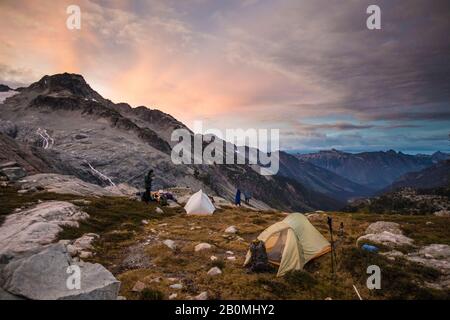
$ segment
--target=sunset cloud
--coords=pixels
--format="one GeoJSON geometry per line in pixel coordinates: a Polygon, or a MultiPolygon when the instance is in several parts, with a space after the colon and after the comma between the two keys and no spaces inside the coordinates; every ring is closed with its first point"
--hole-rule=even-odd
{"type": "Polygon", "coordinates": [[[288,148],[335,147],[346,149],[391,147],[410,151],[413,143],[407,136],[414,136],[419,149],[449,149],[448,138],[450,119],[450,43],[448,39],[450,3],[446,0],[374,1],[288,1],[238,0],[222,1],[156,1],[132,0],[97,1],[3,0],[0,4],[0,83],[18,86],[34,82],[46,74],[73,72],[82,74],[95,90],[114,101],[157,108],[169,113],[189,125],[195,120],[205,120],[208,125],[220,128],[233,127],[278,127],[284,135],[282,143],[288,148]],[[82,30],[69,30],[65,27],[66,9],[69,4],[78,4],[82,12],[82,30]],[[369,4],[378,4],[382,11],[382,30],[371,31],[366,28],[366,9],[369,4]],[[431,142],[429,136],[440,137],[431,142]]]}

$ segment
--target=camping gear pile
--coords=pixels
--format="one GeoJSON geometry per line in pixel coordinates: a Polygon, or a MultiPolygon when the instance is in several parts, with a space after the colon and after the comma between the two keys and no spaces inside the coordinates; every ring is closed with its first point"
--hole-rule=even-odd
{"type": "Polygon", "coordinates": [[[176,201],[172,193],[163,191],[164,190],[158,190],[160,191],[152,192],[151,194],[152,200],[156,201],[161,205],[163,206],[168,204],[168,200],[176,201]]]}
{"type": "MultiPolygon", "coordinates": [[[[284,276],[288,271],[295,270],[301,270],[306,263],[331,251],[331,245],[325,238],[309,221],[303,214],[297,213],[292,213],[283,220],[270,226],[259,235],[257,239],[264,242],[269,262],[278,267],[277,276],[284,276]]],[[[244,265],[246,266],[250,263],[252,254],[250,250],[247,254],[244,265]]]]}

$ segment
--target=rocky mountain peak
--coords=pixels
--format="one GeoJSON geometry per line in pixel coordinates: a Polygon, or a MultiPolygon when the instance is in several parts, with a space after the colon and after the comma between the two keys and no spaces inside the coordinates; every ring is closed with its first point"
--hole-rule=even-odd
{"type": "Polygon", "coordinates": [[[439,151],[437,151],[431,155],[431,157],[435,162],[444,161],[450,159],[450,154],[439,151]]]}
{"type": "Polygon", "coordinates": [[[66,73],[52,75],[51,76],[47,75],[40,79],[38,82],[34,83],[26,89],[36,91],[42,93],[57,95],[74,95],[80,97],[94,99],[104,99],[97,92],[90,87],[82,76],[78,74],[66,73]]]}

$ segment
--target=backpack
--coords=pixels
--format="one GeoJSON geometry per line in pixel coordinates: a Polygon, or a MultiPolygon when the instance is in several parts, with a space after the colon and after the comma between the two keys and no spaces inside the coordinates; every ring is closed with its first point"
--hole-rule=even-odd
{"type": "Polygon", "coordinates": [[[249,248],[251,255],[250,261],[248,265],[247,265],[250,271],[255,273],[262,272],[266,272],[270,270],[270,267],[267,254],[266,249],[264,242],[259,240],[255,240],[250,244],[250,248],[249,248]]]}

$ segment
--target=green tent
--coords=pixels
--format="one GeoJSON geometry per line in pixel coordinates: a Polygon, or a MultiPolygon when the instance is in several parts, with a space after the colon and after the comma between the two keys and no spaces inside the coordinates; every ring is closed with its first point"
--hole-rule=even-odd
{"type": "MultiPolygon", "coordinates": [[[[309,221],[307,217],[299,213],[292,213],[283,220],[272,225],[262,232],[257,238],[265,243],[267,253],[270,263],[279,266],[277,276],[282,276],[291,270],[301,270],[307,262],[331,251],[331,247],[329,242],[325,238],[309,221]]],[[[250,262],[250,252],[248,252],[244,266],[250,262]]]]}

